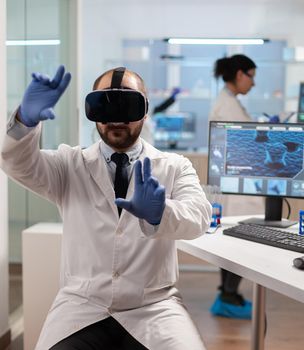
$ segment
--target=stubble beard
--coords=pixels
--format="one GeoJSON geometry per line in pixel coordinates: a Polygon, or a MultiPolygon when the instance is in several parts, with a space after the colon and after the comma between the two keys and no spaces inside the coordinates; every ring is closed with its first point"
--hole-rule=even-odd
{"type": "Polygon", "coordinates": [[[125,150],[131,147],[137,140],[142,130],[143,122],[137,125],[137,127],[131,130],[126,123],[120,126],[115,126],[109,123],[102,131],[99,127],[97,123],[96,127],[101,138],[106,144],[112,148],[119,150],[125,150]]]}

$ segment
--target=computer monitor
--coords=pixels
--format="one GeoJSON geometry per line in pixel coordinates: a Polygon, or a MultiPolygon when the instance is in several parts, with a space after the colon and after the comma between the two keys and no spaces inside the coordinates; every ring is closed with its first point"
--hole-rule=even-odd
{"type": "Polygon", "coordinates": [[[284,197],[304,198],[304,158],[303,154],[304,136],[304,124],[276,124],[252,122],[221,122],[211,121],[209,127],[208,184],[217,185],[223,194],[232,194],[258,196],[266,196],[265,219],[249,219],[249,222],[264,225],[283,227],[287,227],[295,223],[287,220],[282,221],[282,201],[284,197]]]}
{"type": "Polygon", "coordinates": [[[154,139],[157,145],[161,147],[162,146],[168,148],[179,148],[186,144],[190,141],[193,141],[195,137],[195,117],[194,113],[186,112],[162,112],[160,113],[156,113],[153,118],[155,125],[154,139]]]}
{"type": "Polygon", "coordinates": [[[300,123],[304,123],[304,82],[301,82],[300,85],[299,97],[298,106],[298,116],[297,121],[300,123]]]}

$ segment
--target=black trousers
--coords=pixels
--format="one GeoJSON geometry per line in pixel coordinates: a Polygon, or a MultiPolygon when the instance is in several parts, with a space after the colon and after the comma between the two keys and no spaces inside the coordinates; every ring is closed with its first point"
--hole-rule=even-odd
{"type": "Polygon", "coordinates": [[[238,292],[238,288],[241,281],[242,277],[239,276],[229,271],[222,269],[221,270],[221,284],[222,282],[220,289],[225,292],[230,293],[236,293],[238,292]]]}
{"type": "Polygon", "coordinates": [[[79,331],[64,339],[52,347],[50,350],[147,350],[147,348],[140,343],[133,337],[113,318],[108,318],[93,324],[79,331]]]}

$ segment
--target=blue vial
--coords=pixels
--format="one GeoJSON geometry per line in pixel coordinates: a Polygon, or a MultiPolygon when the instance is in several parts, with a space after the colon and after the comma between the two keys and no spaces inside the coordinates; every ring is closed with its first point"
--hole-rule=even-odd
{"type": "Polygon", "coordinates": [[[304,210],[300,210],[299,213],[299,233],[300,235],[304,235],[304,210]]]}
{"type": "MultiPolygon", "coordinates": [[[[218,227],[216,226],[220,225],[222,214],[222,208],[221,204],[217,203],[213,203],[212,206],[212,216],[211,227],[218,227]]],[[[304,215],[304,210],[303,213],[304,215]]]]}

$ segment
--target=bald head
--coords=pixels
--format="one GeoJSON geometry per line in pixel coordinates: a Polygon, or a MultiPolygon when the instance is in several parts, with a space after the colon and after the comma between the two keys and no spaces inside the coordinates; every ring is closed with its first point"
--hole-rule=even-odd
{"type": "MultiPolygon", "coordinates": [[[[147,95],[146,88],[143,79],[136,73],[127,69],[126,69],[124,73],[123,78],[121,84],[122,87],[129,88],[138,91],[142,92],[146,97],[147,95]]],[[[106,89],[110,88],[113,74],[113,73],[115,69],[116,68],[109,70],[104,73],[96,79],[93,85],[93,90],[99,90],[106,89]]]]}

